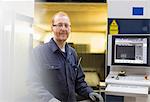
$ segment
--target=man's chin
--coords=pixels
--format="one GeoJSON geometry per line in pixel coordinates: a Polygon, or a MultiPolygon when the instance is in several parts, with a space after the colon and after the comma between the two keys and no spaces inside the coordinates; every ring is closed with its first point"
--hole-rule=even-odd
{"type": "Polygon", "coordinates": [[[68,39],[65,37],[64,37],[59,40],[65,41],[68,39]]]}
{"type": "Polygon", "coordinates": [[[58,41],[64,42],[68,39],[61,39],[58,41]]]}

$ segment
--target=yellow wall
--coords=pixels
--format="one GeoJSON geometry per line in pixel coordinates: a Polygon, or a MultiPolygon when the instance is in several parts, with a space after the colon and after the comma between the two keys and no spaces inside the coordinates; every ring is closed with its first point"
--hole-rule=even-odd
{"type": "Polygon", "coordinates": [[[96,33],[90,32],[92,33],[88,32],[72,32],[68,40],[68,42],[72,42],[76,44],[86,44],[90,45],[90,53],[104,53],[106,46],[106,35],[102,33],[96,33]]]}
{"type": "MultiPolygon", "coordinates": [[[[73,42],[75,44],[86,44],[90,46],[90,53],[104,53],[104,52],[106,48],[106,43],[107,39],[106,38],[106,34],[102,33],[96,33],[90,32],[92,33],[88,32],[72,32],[69,37],[67,41],[68,42],[73,42]]],[[[48,33],[43,40],[45,40],[45,42],[49,41],[49,40],[53,35],[49,33],[48,33]]]]}

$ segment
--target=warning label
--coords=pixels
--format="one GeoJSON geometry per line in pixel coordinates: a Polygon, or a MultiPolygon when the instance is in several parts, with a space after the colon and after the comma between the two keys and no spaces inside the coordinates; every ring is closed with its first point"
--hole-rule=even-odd
{"type": "Polygon", "coordinates": [[[119,32],[118,28],[118,24],[117,24],[116,20],[113,20],[111,24],[110,25],[109,29],[109,33],[113,35],[116,34],[120,33],[119,32]]]}

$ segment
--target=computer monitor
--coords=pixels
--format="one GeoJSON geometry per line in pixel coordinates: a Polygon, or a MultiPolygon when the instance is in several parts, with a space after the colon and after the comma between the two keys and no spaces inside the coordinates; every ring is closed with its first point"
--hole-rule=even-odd
{"type": "Polygon", "coordinates": [[[127,34],[122,34],[118,35],[113,35],[112,38],[112,65],[124,65],[141,66],[150,66],[150,45],[149,47],[150,41],[150,35],[145,34],[141,35],[143,34],[138,35],[137,33],[137,35],[133,34],[135,35],[127,34]]]}

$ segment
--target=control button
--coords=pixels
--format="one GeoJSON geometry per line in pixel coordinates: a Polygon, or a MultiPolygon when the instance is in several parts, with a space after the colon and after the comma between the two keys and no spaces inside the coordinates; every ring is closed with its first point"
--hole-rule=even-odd
{"type": "Polygon", "coordinates": [[[114,76],[111,76],[111,78],[114,78],[114,76]]]}

